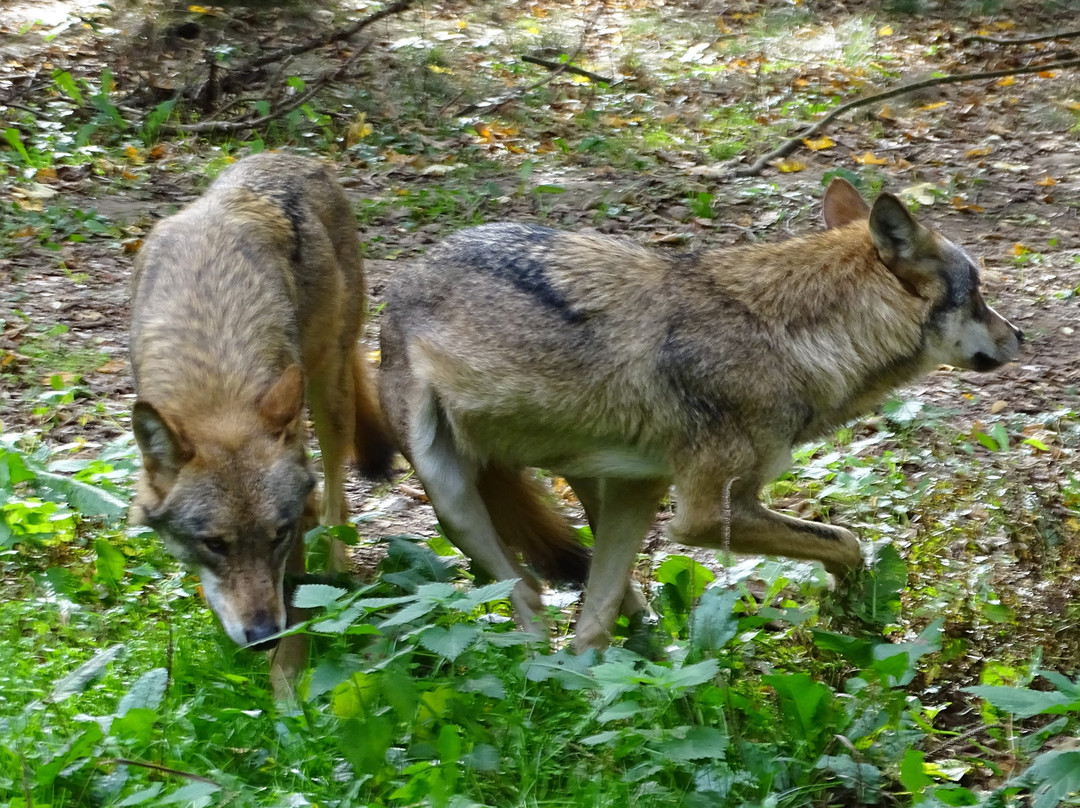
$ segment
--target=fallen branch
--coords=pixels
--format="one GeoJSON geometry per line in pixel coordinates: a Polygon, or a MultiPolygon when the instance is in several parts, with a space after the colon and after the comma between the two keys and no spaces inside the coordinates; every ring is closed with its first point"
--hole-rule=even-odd
{"type": "Polygon", "coordinates": [[[487,104],[483,102],[478,102],[468,105],[457,113],[455,117],[464,117],[472,114],[482,109],[486,111],[493,111],[513,100],[520,98],[529,92],[551,82],[558,76],[567,71],[572,61],[577,58],[584,46],[585,40],[590,32],[603,9],[605,5],[601,4],[586,25],[577,46],[572,54],[568,56],[565,62],[559,63],[553,68],[549,74],[540,80],[510,93],[500,99],[487,104]]]}
{"type": "Polygon", "coordinates": [[[1070,59],[1062,61],[1009,69],[935,77],[896,87],[886,91],[854,100],[836,107],[823,118],[798,133],[748,166],[734,170],[733,177],[757,176],[771,161],[787,156],[798,148],[804,139],[818,135],[825,127],[841,115],[853,109],[929,87],[1022,74],[1080,67],[1080,59],[1070,59]]]}
{"type": "Polygon", "coordinates": [[[188,779],[197,782],[220,786],[216,781],[205,777],[162,765],[153,763],[123,758],[110,758],[101,762],[117,765],[134,766],[160,772],[188,779]]]}
{"type": "Polygon", "coordinates": [[[985,42],[998,45],[1022,45],[1054,40],[1080,37],[1080,29],[1076,30],[1064,31],[1049,34],[1009,39],[1002,39],[981,35],[971,35],[963,38],[960,44],[965,45],[975,42],[985,42]]]}
{"type": "Polygon", "coordinates": [[[616,81],[613,78],[600,75],[578,67],[564,63],[528,55],[520,57],[523,62],[539,65],[550,70],[562,70],[566,72],[585,77],[591,81],[612,84],[616,81]]]}
{"type": "Polygon", "coordinates": [[[364,18],[346,27],[292,46],[267,53],[242,66],[245,69],[258,68],[287,57],[298,55],[336,42],[348,40],[368,26],[386,17],[406,10],[416,0],[397,0],[397,1],[364,18]]]}
{"type": "Polygon", "coordinates": [[[159,130],[167,134],[199,134],[212,131],[233,132],[256,127],[281,117],[300,107],[322,90],[331,82],[345,75],[367,49],[370,42],[355,53],[340,66],[312,80],[308,88],[281,106],[257,118],[236,120],[208,120],[187,124],[175,124],[163,123],[159,130]]]}

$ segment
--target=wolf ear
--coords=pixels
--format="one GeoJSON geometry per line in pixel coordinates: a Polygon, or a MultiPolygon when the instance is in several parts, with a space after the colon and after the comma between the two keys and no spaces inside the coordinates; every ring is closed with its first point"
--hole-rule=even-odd
{"type": "Polygon", "coordinates": [[[149,473],[175,476],[179,471],[193,456],[193,451],[187,442],[165,419],[154,406],[143,400],[137,400],[132,411],[132,424],[135,437],[143,458],[144,465],[149,473]]]}
{"type": "Polygon", "coordinates": [[[881,260],[900,281],[922,296],[920,290],[939,280],[932,262],[919,260],[933,252],[933,237],[929,230],[917,222],[898,198],[890,194],[882,194],[875,202],[870,212],[870,231],[873,242],[881,260]]]}
{"type": "Polygon", "coordinates": [[[279,435],[285,432],[299,420],[304,402],[304,381],[302,369],[299,364],[294,363],[287,368],[277,380],[262,396],[259,402],[259,413],[274,435],[279,435]]]}
{"type": "Polygon", "coordinates": [[[870,208],[856,189],[848,181],[836,176],[830,183],[825,193],[823,204],[823,218],[828,229],[840,227],[855,221],[865,220],[870,212],[870,208]]]}

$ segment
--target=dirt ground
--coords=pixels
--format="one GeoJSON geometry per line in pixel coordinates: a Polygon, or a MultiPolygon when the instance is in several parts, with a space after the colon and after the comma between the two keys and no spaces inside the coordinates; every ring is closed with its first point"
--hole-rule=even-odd
{"type": "MultiPolygon", "coordinates": [[[[567,192],[539,206],[535,195],[509,193],[482,217],[535,221],[566,228],[597,227],[666,249],[714,247],[783,238],[817,228],[822,175],[837,166],[859,169],[853,158],[869,151],[892,162],[875,168],[889,191],[908,191],[922,202],[918,215],[984,261],[983,279],[987,300],[1025,332],[1027,343],[1018,361],[991,375],[942,369],[898,394],[940,408],[952,435],[970,435],[976,425],[1006,420],[1014,438],[1037,437],[1047,450],[975,458],[1000,470],[1001,488],[1019,500],[1031,496],[1074,564],[1079,535],[1075,502],[1063,502],[1061,490],[1080,473],[1077,448],[1080,437],[1080,159],[1075,72],[1069,77],[1022,76],[1005,88],[986,81],[952,86],[892,102],[891,115],[853,115],[830,128],[831,149],[798,154],[806,166],[789,174],[770,167],[761,177],[717,180],[721,168],[692,147],[659,147],[647,169],[595,159],[549,166],[567,192]],[[709,189],[720,211],[709,221],[688,214],[685,189],[709,189]],[[604,195],[625,200],[625,213],[596,222],[593,200],[604,195]],[[927,197],[920,185],[957,192],[927,197]],[[944,110],[920,111],[944,99],[944,110]]],[[[128,179],[113,157],[101,158],[92,172],[70,169],[42,183],[70,208],[96,211],[120,230],[118,237],[63,242],[57,251],[13,227],[4,229],[11,244],[0,260],[0,421],[4,432],[38,432],[52,445],[76,444],[89,455],[128,433],[132,392],[125,352],[132,248],[152,222],[195,196],[204,184],[204,166],[221,153],[196,139],[168,142],[166,157],[132,166],[136,179],[128,179]],[[40,398],[55,370],[26,349],[56,327],[54,352],[100,354],[81,377],[75,402],[43,409],[40,398]]],[[[25,77],[57,63],[90,71],[108,63],[117,73],[180,72],[190,46],[158,27],[154,49],[111,52],[100,40],[69,25],[54,39],[35,48],[11,38],[0,46],[7,59],[0,78],[22,108],[31,103],[36,81],[25,77]]],[[[904,35],[899,43],[887,44],[906,80],[940,69],[976,69],[977,45],[960,53],[959,35],[976,27],[972,21],[931,16],[889,22],[904,35]],[[953,51],[947,62],[926,56],[938,48],[953,51]]],[[[377,311],[389,278],[435,240],[461,224],[454,220],[410,226],[409,215],[391,207],[360,227],[372,258],[367,263],[373,310],[377,311]]],[[[433,535],[436,521],[419,485],[403,472],[391,485],[349,481],[353,514],[374,514],[359,527],[366,540],[403,533],[433,535]]],[[[437,189],[445,180],[416,163],[377,164],[339,153],[329,155],[358,209],[371,199],[392,199],[398,188],[437,189]]],[[[411,36],[437,41],[464,14],[465,4],[433,5],[379,27],[370,57],[381,70],[392,71],[400,58],[393,45],[411,36]]],[[[747,75],[737,72],[714,78],[689,76],[655,93],[653,114],[691,117],[746,90],[747,75]]],[[[1040,609],[1065,615],[1080,590],[1080,577],[1040,581],[1039,555],[1009,547],[1016,602],[1030,594],[1040,609]]],[[[227,10],[269,46],[288,42],[319,26],[319,19],[268,23],[227,10]]],[[[477,145],[476,129],[453,125],[424,135],[439,152],[449,155],[477,145]]],[[[488,179],[511,189],[520,181],[521,158],[505,149],[492,152],[488,179]]],[[[1013,35],[1050,29],[1061,20],[1033,5],[1031,16],[1013,12],[1013,35]]],[[[601,24],[587,46],[600,67],[617,66],[614,39],[601,24]]],[[[723,17],[722,3],[669,4],[664,14],[723,17]]],[[[25,183],[9,168],[1,189],[6,204],[25,199],[25,183]]],[[[856,16],[866,8],[851,3],[819,7],[818,16],[856,16]]],[[[358,549],[358,564],[369,567],[379,554],[377,547],[358,549]]],[[[14,5],[0,14],[0,28],[18,29],[14,5]]],[[[377,316],[365,335],[369,350],[377,349],[377,316]]],[[[639,4],[612,4],[612,15],[632,15],[639,4]]],[[[658,528],[650,538],[649,551],[667,551],[658,528]]],[[[579,24],[597,4],[577,3],[579,24]]],[[[545,132],[525,132],[523,138],[542,143],[545,132]]],[[[807,58],[806,76],[823,75],[807,58]]],[[[644,60],[661,58],[660,50],[645,50],[644,60]]],[[[946,461],[936,473],[957,473],[946,461]]],[[[715,567],[711,553],[694,554],[715,567]]],[[[799,33],[792,46],[811,41],[799,33]]],[[[529,182],[547,181],[541,170],[529,182]]],[[[493,13],[484,25],[501,24],[493,13]]],[[[872,418],[857,429],[872,429],[872,418]]]]}

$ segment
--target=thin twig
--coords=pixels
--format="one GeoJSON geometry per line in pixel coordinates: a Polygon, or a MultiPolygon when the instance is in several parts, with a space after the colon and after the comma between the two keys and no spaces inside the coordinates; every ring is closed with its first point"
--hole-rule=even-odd
{"type": "Polygon", "coordinates": [[[153,763],[122,758],[112,758],[101,761],[105,763],[119,765],[140,767],[184,778],[198,782],[214,785],[220,787],[220,784],[213,780],[202,776],[176,769],[153,763]]]}
{"type": "Polygon", "coordinates": [[[613,78],[600,75],[592,72],[569,64],[527,55],[523,55],[520,59],[524,62],[538,65],[546,68],[550,70],[562,70],[566,72],[585,77],[595,82],[600,82],[610,84],[616,83],[613,78]]]}
{"type": "Polygon", "coordinates": [[[407,9],[416,0],[398,0],[398,1],[346,27],[292,46],[267,53],[244,65],[245,68],[255,68],[264,66],[283,58],[300,54],[340,41],[348,40],[365,28],[379,20],[407,9]]]}
{"type": "Polygon", "coordinates": [[[215,131],[231,132],[256,127],[281,117],[306,103],[332,81],[344,76],[366,50],[366,46],[357,51],[339,67],[312,80],[312,85],[280,107],[254,119],[229,121],[212,120],[186,124],[162,124],[160,131],[170,134],[184,133],[193,134],[215,131]]]}
{"type": "Polygon", "coordinates": [[[797,149],[804,139],[815,136],[840,115],[854,109],[928,87],[985,79],[992,79],[1006,76],[1080,67],[1080,59],[1070,59],[1062,61],[1010,69],[935,77],[899,86],[883,92],[850,101],[835,108],[820,120],[804,129],[746,167],[737,169],[732,174],[736,177],[756,176],[772,161],[786,156],[797,149]]]}
{"type": "Polygon", "coordinates": [[[1061,39],[1080,37],[1080,29],[1064,31],[1043,35],[1010,39],[1002,39],[981,35],[971,35],[963,38],[960,44],[965,45],[975,42],[985,42],[998,45],[1021,45],[1061,39]]]}
{"type": "Polygon", "coordinates": [[[601,4],[586,25],[576,48],[568,57],[565,62],[560,63],[546,76],[540,80],[510,93],[498,100],[488,104],[477,102],[469,105],[458,112],[455,117],[464,117],[472,114],[482,109],[486,112],[491,112],[512,101],[522,97],[533,90],[549,83],[568,69],[572,61],[577,58],[584,46],[586,40],[600,14],[604,9],[605,5],[601,4]]]}

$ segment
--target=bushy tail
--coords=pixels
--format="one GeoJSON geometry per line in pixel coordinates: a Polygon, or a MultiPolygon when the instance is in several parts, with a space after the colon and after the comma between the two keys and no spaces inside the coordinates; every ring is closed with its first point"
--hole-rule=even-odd
{"type": "Polygon", "coordinates": [[[583,546],[568,521],[546,500],[548,496],[539,482],[524,472],[493,464],[487,466],[478,474],[477,487],[498,535],[509,548],[521,553],[529,564],[542,575],[552,580],[584,584],[588,576],[590,556],[588,549],[583,546]]]}
{"type": "Polygon", "coordinates": [[[384,479],[389,476],[395,447],[381,409],[372,380],[370,368],[363,357],[359,345],[353,352],[352,370],[355,394],[355,416],[354,447],[357,465],[361,474],[370,479],[384,479]]]}

